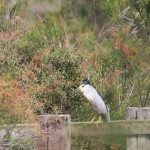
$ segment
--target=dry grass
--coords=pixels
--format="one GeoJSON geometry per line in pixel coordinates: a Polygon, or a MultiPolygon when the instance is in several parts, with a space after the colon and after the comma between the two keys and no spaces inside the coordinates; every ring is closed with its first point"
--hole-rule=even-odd
{"type": "Polygon", "coordinates": [[[0,83],[1,81],[0,88],[0,93],[1,97],[0,104],[0,111],[3,112],[8,112],[8,114],[11,114],[12,119],[16,117],[16,116],[20,118],[20,120],[24,122],[28,121],[31,122],[35,121],[35,116],[32,109],[30,104],[30,100],[25,93],[24,89],[23,89],[22,85],[21,85],[16,81],[18,80],[14,80],[3,77],[3,79],[1,76],[0,83]]]}

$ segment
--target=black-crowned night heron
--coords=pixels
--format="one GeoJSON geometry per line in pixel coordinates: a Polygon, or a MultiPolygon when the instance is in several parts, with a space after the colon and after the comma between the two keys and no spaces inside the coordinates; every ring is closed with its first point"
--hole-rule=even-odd
{"type": "MultiPolygon", "coordinates": [[[[103,121],[110,121],[110,117],[109,110],[108,106],[107,106],[100,95],[92,85],[91,86],[89,80],[85,79],[84,81],[83,79],[83,83],[78,87],[78,90],[82,92],[83,94],[87,99],[90,103],[92,107],[97,113],[101,115],[102,122],[103,121]]],[[[95,119],[94,117],[92,121],[95,119]]]]}

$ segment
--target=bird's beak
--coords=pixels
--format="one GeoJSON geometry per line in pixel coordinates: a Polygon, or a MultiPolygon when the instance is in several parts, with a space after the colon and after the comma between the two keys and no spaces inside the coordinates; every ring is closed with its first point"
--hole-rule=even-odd
{"type": "Polygon", "coordinates": [[[75,90],[75,92],[81,91],[80,90],[80,88],[78,86],[75,90]]]}

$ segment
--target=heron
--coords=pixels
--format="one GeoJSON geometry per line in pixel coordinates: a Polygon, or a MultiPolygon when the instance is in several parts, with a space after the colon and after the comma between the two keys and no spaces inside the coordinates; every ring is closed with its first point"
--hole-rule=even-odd
{"type": "MultiPolygon", "coordinates": [[[[89,102],[94,110],[100,115],[101,115],[101,119],[102,121],[106,122],[110,121],[110,116],[108,104],[107,106],[106,104],[102,98],[102,97],[92,85],[91,85],[89,80],[87,79],[85,79],[84,78],[83,83],[76,89],[82,92],[84,96],[89,102]]],[[[93,122],[95,119],[95,117],[94,117],[91,122],[93,122]]],[[[99,123],[100,121],[100,120],[98,121],[99,123]]]]}

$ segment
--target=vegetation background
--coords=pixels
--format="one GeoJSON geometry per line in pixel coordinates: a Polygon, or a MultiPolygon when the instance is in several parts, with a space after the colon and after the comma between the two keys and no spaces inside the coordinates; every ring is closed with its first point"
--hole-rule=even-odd
{"type": "MultiPolygon", "coordinates": [[[[91,108],[89,104],[81,94],[75,92],[75,88],[81,83],[84,78],[88,78],[92,84],[103,96],[110,108],[111,120],[126,119],[126,107],[145,107],[150,105],[150,2],[147,0],[121,0],[123,1],[115,0],[114,1],[108,0],[68,0],[44,0],[0,0],[0,79],[0,124],[12,124],[32,122],[36,121],[37,115],[42,114],[71,114],[72,121],[88,121],[92,119],[95,113],[91,108]]],[[[112,137],[106,140],[99,138],[97,143],[93,144],[96,139],[90,137],[86,139],[74,139],[72,149],[101,150],[114,150],[125,149],[124,138],[112,137]]]]}

